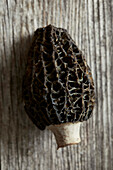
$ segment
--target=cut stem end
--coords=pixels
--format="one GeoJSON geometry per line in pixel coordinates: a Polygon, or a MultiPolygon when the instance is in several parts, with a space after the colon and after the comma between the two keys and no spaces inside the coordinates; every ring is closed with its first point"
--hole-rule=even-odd
{"type": "Polygon", "coordinates": [[[80,143],[81,139],[80,141],[80,125],[81,123],[79,122],[77,123],[65,123],[58,125],[52,125],[48,126],[48,130],[49,129],[54,133],[58,147],[58,149],[62,147],[64,147],[70,145],[74,145],[80,143]]]}

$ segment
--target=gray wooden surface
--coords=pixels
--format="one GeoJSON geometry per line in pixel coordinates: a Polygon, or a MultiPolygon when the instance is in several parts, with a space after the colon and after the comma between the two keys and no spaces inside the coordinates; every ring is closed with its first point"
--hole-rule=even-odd
{"type": "Polygon", "coordinates": [[[113,0],[0,0],[0,152],[1,170],[113,170],[113,0]],[[33,32],[39,27],[45,26],[48,24],[53,24],[56,26],[66,28],[76,42],[76,43],[86,56],[87,61],[91,68],[95,84],[96,98],[96,103],[92,118],[82,124],[81,129],[81,143],[77,145],[64,148],[57,151],[56,141],[52,133],[48,130],[42,131],[38,130],[32,123],[27,116],[23,108],[22,97],[22,78],[24,73],[26,60],[26,54],[30,45],[33,32]]]}

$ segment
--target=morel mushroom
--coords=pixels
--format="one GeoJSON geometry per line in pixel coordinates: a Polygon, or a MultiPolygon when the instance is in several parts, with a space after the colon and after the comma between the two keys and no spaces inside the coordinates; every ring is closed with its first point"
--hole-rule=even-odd
{"type": "Polygon", "coordinates": [[[92,114],[94,103],[95,98],[94,91],[94,85],[90,69],[86,62],[84,57],[82,53],[78,48],[73,40],[66,30],[61,28],[57,28],[51,25],[49,25],[44,28],[40,28],[36,30],[34,36],[33,40],[28,56],[27,65],[25,75],[23,81],[23,95],[25,106],[26,112],[32,121],[39,129],[44,130],[46,126],[54,132],[58,146],[58,148],[73,144],[80,143],[80,138],[79,133],[80,123],[89,119],[92,114]]]}

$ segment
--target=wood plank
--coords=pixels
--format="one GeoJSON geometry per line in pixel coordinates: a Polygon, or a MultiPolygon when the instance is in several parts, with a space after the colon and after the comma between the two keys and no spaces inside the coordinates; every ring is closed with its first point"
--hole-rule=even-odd
{"type": "Polygon", "coordinates": [[[1,170],[44,170],[42,169],[52,170],[113,170],[113,77],[112,79],[113,71],[113,1],[109,0],[61,0],[19,0],[1,0],[0,3],[0,152],[1,170]],[[31,42],[32,36],[35,30],[39,27],[45,26],[50,24],[67,29],[76,43],[83,52],[86,57],[87,61],[91,68],[95,84],[96,102],[92,118],[82,124],[81,129],[81,143],[77,145],[64,148],[57,151],[56,141],[52,133],[48,130],[42,131],[38,130],[28,118],[24,110],[22,100],[22,78],[24,73],[26,61],[26,55],[31,42]]]}

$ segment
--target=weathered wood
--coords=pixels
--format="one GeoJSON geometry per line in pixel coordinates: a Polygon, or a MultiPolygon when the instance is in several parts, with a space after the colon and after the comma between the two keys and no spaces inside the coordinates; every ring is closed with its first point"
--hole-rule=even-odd
{"type": "Polygon", "coordinates": [[[49,0],[1,0],[0,3],[0,152],[1,170],[8,170],[67,170],[113,170],[113,77],[112,79],[113,71],[113,12],[113,0],[107,0],[49,0]],[[56,142],[52,133],[48,130],[42,131],[38,130],[32,123],[27,116],[24,110],[22,100],[22,78],[24,73],[26,60],[26,54],[31,42],[31,39],[34,31],[39,27],[45,26],[48,24],[53,24],[56,26],[66,28],[79,47],[85,54],[87,61],[91,68],[95,84],[96,98],[96,103],[93,116],[92,118],[82,124],[81,131],[81,143],[77,145],[57,150],[56,142]]]}

